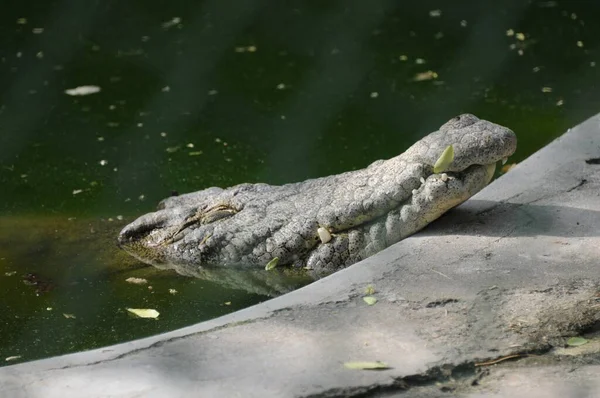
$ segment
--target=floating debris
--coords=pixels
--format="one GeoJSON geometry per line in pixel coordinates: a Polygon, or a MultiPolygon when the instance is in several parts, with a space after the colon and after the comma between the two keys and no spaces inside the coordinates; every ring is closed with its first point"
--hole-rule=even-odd
{"type": "Polygon", "coordinates": [[[373,285],[368,285],[365,290],[365,294],[370,295],[374,294],[375,293],[375,289],[373,285]]]}
{"type": "Polygon", "coordinates": [[[577,47],[578,47],[582,48],[584,45],[582,41],[577,41],[576,43],[577,47]]]}
{"type": "Polygon", "coordinates": [[[554,90],[550,87],[542,87],[541,90],[543,93],[549,93],[553,91],[554,90]]]}
{"type": "Polygon", "coordinates": [[[44,28],[33,28],[32,31],[32,33],[36,34],[40,34],[44,32],[44,28]]]}
{"type": "Polygon", "coordinates": [[[516,33],[515,35],[516,39],[520,41],[524,41],[525,39],[526,38],[524,33],[516,33]]]}
{"type": "Polygon", "coordinates": [[[370,306],[375,304],[376,302],[377,304],[377,298],[376,298],[373,296],[366,296],[362,298],[364,299],[362,300],[366,301],[364,302],[370,306]]]}
{"type": "Polygon", "coordinates": [[[174,295],[178,293],[178,291],[176,289],[172,288],[171,288],[168,290],[170,294],[174,295]]]}
{"type": "Polygon", "coordinates": [[[81,189],[75,189],[77,190],[73,190],[72,193],[74,195],[76,195],[81,193],[84,191],[81,189]]]}
{"type": "Polygon", "coordinates": [[[379,93],[377,92],[371,92],[370,94],[370,98],[377,98],[379,95],[379,93]]]}
{"type": "Polygon", "coordinates": [[[169,29],[173,27],[174,26],[179,25],[182,21],[183,20],[179,17],[173,17],[172,19],[161,24],[164,29],[169,29]]]}
{"type": "Polygon", "coordinates": [[[515,33],[513,29],[508,29],[506,32],[506,36],[511,37],[515,35],[515,33]]]}
{"type": "Polygon", "coordinates": [[[76,316],[73,314],[67,313],[63,313],[63,316],[67,319],[76,319],[76,316]]]}
{"type": "Polygon", "coordinates": [[[87,85],[85,86],[80,86],[70,89],[65,90],[65,94],[73,96],[82,96],[89,95],[97,93],[101,91],[101,87],[92,85],[87,85]]]}
{"type": "Polygon", "coordinates": [[[429,10],[429,16],[433,18],[440,17],[441,17],[442,13],[443,12],[439,9],[429,10]]]}
{"type": "Polygon", "coordinates": [[[406,61],[408,60],[408,56],[404,55],[400,55],[399,58],[400,61],[406,61]]]}
{"type": "Polygon", "coordinates": [[[419,82],[420,81],[426,81],[436,79],[438,78],[438,74],[436,72],[429,70],[429,71],[418,73],[413,77],[413,81],[419,82]]]}
{"type": "Polygon", "coordinates": [[[154,309],[142,309],[126,308],[127,311],[141,318],[147,318],[154,319],[158,318],[159,314],[159,312],[154,309]]]}
{"type": "Polygon", "coordinates": [[[149,282],[145,279],[143,278],[131,277],[130,277],[125,280],[125,281],[129,283],[134,284],[141,285],[146,284],[149,282]]]}
{"type": "Polygon", "coordinates": [[[10,356],[5,358],[6,363],[7,362],[19,359],[23,356],[20,355],[16,355],[18,356],[10,356]]]}

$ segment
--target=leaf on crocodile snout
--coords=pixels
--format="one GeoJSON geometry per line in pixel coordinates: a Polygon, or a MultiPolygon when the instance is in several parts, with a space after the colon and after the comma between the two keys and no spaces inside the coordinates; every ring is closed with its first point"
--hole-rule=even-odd
{"type": "Polygon", "coordinates": [[[159,314],[159,312],[154,309],[142,309],[126,308],[127,311],[141,318],[149,318],[154,319],[158,318],[159,314]]]}
{"type": "Polygon", "coordinates": [[[279,257],[275,257],[267,263],[265,267],[265,270],[268,271],[274,269],[277,265],[279,261],[279,257]]]}
{"type": "Polygon", "coordinates": [[[368,370],[379,370],[390,369],[391,367],[387,364],[383,362],[379,361],[371,361],[373,362],[365,361],[355,361],[351,362],[345,362],[343,366],[349,369],[368,370]]]}
{"type": "Polygon", "coordinates": [[[376,298],[373,296],[366,296],[362,299],[369,305],[373,305],[377,302],[377,298],[376,298]]]}
{"type": "Polygon", "coordinates": [[[566,342],[568,346],[577,347],[585,344],[588,343],[588,340],[582,337],[571,337],[566,342]]]}
{"type": "Polygon", "coordinates": [[[453,146],[449,145],[442,153],[436,162],[433,169],[434,173],[439,173],[447,169],[447,167],[451,164],[454,159],[454,153],[453,146]]]}

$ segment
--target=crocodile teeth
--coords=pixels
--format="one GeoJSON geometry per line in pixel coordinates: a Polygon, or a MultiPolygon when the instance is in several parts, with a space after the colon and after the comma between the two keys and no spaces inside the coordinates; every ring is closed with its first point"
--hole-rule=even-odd
{"type": "Polygon", "coordinates": [[[507,163],[508,159],[509,158],[503,158],[502,161],[502,165],[505,165],[507,163]]]}
{"type": "Polygon", "coordinates": [[[328,243],[332,238],[331,234],[330,233],[326,228],[320,227],[319,227],[317,231],[317,232],[322,243],[328,243]]]}

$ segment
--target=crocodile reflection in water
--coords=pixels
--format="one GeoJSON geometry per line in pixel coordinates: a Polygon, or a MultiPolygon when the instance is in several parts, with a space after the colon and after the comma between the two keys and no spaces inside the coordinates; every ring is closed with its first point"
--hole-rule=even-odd
{"type": "Polygon", "coordinates": [[[162,267],[170,267],[189,275],[205,267],[263,267],[275,258],[279,258],[278,267],[287,265],[312,269],[319,273],[328,273],[353,264],[418,231],[450,209],[463,202],[486,186],[492,178],[496,163],[515,153],[517,139],[510,129],[464,113],[452,119],[413,145],[404,153],[388,160],[379,160],[361,170],[279,186],[263,184],[243,184],[224,189],[214,187],[161,201],[158,212],[146,214],[124,228],[117,239],[121,247],[142,261],[162,267]],[[455,155],[451,162],[443,161],[444,171],[434,172],[435,163],[450,145],[455,155]]]}

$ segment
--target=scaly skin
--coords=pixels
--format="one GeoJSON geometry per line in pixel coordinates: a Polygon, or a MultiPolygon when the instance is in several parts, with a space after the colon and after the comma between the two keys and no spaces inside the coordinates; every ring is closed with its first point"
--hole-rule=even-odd
{"type": "Polygon", "coordinates": [[[516,137],[511,130],[465,113],[453,119],[416,143],[404,153],[389,160],[379,160],[361,170],[279,186],[263,184],[243,184],[225,189],[213,188],[163,200],[157,212],[146,214],[124,228],[119,235],[120,246],[142,261],[163,267],[172,267],[182,273],[192,274],[201,267],[263,267],[275,257],[279,258],[278,267],[286,265],[306,267],[319,273],[335,271],[367,257],[416,232],[449,210],[478,192],[490,182],[497,162],[513,154],[516,148],[516,137]],[[454,160],[443,173],[433,174],[433,166],[448,145],[454,146],[454,160]],[[316,231],[324,227],[331,235],[331,240],[325,243],[316,231]]]}

